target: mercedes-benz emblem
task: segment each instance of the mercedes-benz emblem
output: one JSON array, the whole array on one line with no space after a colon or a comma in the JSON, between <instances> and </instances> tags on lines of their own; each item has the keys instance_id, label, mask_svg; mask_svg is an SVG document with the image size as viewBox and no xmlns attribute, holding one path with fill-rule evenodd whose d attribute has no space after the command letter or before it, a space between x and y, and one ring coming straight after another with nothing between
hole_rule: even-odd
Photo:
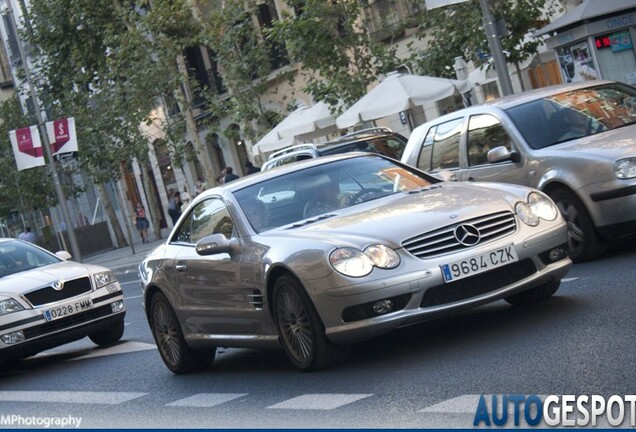
<instances>
[{"instance_id":1,"label":"mercedes-benz emblem","mask_svg":"<svg viewBox=\"0 0 636 432\"><path fill-rule=\"evenodd\" d=\"M54 290L59 291L61 291L64 287L64 281L60 280L61 281L54 282L52 286Z\"/></svg>"},{"instance_id":2,"label":"mercedes-benz emblem","mask_svg":"<svg viewBox=\"0 0 636 432\"><path fill-rule=\"evenodd\" d=\"M480 240L480 235L479 230L472 225L467 224L463 224L456 227L454 233L457 240L463 245L468 246L472 246L477 244Z\"/></svg>"}]
</instances>

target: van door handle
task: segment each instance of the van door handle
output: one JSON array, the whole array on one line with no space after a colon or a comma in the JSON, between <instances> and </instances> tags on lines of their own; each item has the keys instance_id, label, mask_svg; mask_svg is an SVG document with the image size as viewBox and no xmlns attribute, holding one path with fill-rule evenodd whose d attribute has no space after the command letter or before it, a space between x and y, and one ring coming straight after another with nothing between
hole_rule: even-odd
<instances>
[{"instance_id":1,"label":"van door handle","mask_svg":"<svg viewBox=\"0 0 636 432\"><path fill-rule=\"evenodd\" d=\"M186 271L187 269L187 265L183 263L178 263L177 265L176 263L175 269L180 272Z\"/></svg>"},{"instance_id":2,"label":"van door handle","mask_svg":"<svg viewBox=\"0 0 636 432\"><path fill-rule=\"evenodd\" d=\"M468 177L467 181L468 180L469 181L473 181L476 180L472 177Z\"/></svg>"}]
</instances>

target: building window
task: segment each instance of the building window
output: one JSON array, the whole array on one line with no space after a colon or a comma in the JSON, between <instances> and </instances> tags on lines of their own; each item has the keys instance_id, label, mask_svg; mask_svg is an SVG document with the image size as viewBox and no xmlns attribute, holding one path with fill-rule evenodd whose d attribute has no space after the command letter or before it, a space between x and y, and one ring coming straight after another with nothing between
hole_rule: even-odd
<instances>
[{"instance_id":1,"label":"building window","mask_svg":"<svg viewBox=\"0 0 636 432\"><path fill-rule=\"evenodd\" d=\"M258 23L261 29L271 28L274 21L279 19L274 0L267 0L258 5L257 14ZM277 69L285 65L289 64L289 59L286 50L282 44L270 41L265 41L266 44L269 49L271 65L272 69Z\"/></svg>"}]
</instances>

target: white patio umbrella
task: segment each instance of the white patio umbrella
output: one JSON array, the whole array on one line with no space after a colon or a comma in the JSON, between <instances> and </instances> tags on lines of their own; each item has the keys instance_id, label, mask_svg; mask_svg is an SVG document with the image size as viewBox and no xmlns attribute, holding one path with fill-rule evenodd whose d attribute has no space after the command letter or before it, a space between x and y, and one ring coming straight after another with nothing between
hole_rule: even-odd
<instances>
[{"instance_id":1,"label":"white patio umbrella","mask_svg":"<svg viewBox=\"0 0 636 432\"><path fill-rule=\"evenodd\" d=\"M274 151L282 148L287 147L295 143L296 141L294 137L286 138L281 138L277 130L275 126L272 130L271 130L256 143L252 147L252 154L259 154L270 153Z\"/></svg>"},{"instance_id":2,"label":"white patio umbrella","mask_svg":"<svg viewBox=\"0 0 636 432\"><path fill-rule=\"evenodd\" d=\"M295 137L303 137L307 140L309 136L320 136L337 131L336 121L334 116L331 114L329 106L323 102L319 102L310 107L302 106L294 111L277 126L278 132L282 138Z\"/></svg>"},{"instance_id":3,"label":"white patio umbrella","mask_svg":"<svg viewBox=\"0 0 636 432\"><path fill-rule=\"evenodd\" d=\"M464 81L431 77L406 74L394 74L389 75L378 85L336 119L337 126L342 130L362 122L374 120L404 111L426 103L443 99L457 93L464 93L471 89L471 84L468 80Z\"/></svg>"},{"instance_id":4,"label":"white patio umbrella","mask_svg":"<svg viewBox=\"0 0 636 432\"><path fill-rule=\"evenodd\" d=\"M327 104L320 102L310 107L303 105L291 113L282 121L271 130L252 147L253 153L268 153L305 140L309 140L333 132L337 131L335 120L331 113Z\"/></svg>"}]
</instances>

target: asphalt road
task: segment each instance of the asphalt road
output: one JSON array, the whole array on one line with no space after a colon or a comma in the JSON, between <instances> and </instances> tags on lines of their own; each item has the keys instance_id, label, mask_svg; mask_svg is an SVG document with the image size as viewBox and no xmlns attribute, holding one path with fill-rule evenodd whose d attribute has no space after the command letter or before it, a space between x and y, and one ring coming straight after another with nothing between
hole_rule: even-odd
<instances>
[{"instance_id":1,"label":"asphalt road","mask_svg":"<svg viewBox=\"0 0 636 432\"><path fill-rule=\"evenodd\" d=\"M213 365L206 372L174 377L160 361L141 307L140 289L135 274L120 275L127 304L126 331L122 343L109 349L98 349L87 339L49 351L6 368L0 374L0 423L9 419L81 418L81 428L455 428L472 428L479 395L535 394L540 395L623 395L636 393L635 353L636 305L636 248L629 242L602 259L574 266L554 298L529 307L512 307L503 301L449 317L404 329L354 346L347 362L335 368L315 373L299 373L287 360L282 351L266 351L242 349L221 349ZM0 425L18 427L17 423Z\"/></svg>"}]
</instances>

